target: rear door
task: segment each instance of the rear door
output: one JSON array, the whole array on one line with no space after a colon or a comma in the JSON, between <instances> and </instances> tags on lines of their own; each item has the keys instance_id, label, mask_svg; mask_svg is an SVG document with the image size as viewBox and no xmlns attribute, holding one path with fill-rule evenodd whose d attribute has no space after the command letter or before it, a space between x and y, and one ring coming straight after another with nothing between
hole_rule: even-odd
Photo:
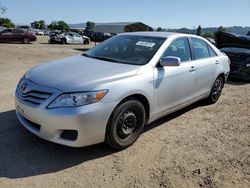
<instances>
[{"instance_id":1,"label":"rear door","mask_svg":"<svg viewBox=\"0 0 250 188\"><path fill-rule=\"evenodd\" d=\"M24 31L23 31L19 29L13 29L13 33L12 31L13 35L12 33L13 37L13 40L16 41L22 41L24 37Z\"/></svg>"},{"instance_id":2,"label":"rear door","mask_svg":"<svg viewBox=\"0 0 250 188\"><path fill-rule=\"evenodd\" d=\"M160 66L156 67L154 71L154 77L155 99L154 105L155 105L154 109L156 116L160 116L172 109L177 108L193 99L195 91L194 90L196 86L196 62L192 61L190 48L189 42L187 38L183 37L175 40L170 44L164 53L162 57L173 56L181 58L181 64L178 66L163 66L165 67Z\"/></svg>"},{"instance_id":3,"label":"rear door","mask_svg":"<svg viewBox=\"0 0 250 188\"><path fill-rule=\"evenodd\" d=\"M7 29L3 31L0 33L0 42L13 42L14 41L13 38L12 29Z\"/></svg>"},{"instance_id":4,"label":"rear door","mask_svg":"<svg viewBox=\"0 0 250 188\"><path fill-rule=\"evenodd\" d=\"M209 45L206 41L198 38L191 38L191 43L194 59L196 63L197 78L197 82L195 90L197 95L197 97L201 96L210 92L211 88L216 76L217 70L219 64L219 60L217 55L214 51Z\"/></svg>"}]
</instances>

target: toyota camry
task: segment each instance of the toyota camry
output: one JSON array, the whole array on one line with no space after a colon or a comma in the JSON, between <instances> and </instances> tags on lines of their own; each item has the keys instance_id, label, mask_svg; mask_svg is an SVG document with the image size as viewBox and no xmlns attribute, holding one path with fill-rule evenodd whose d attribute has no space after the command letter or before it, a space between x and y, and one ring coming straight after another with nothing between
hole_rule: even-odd
<instances>
[{"instance_id":1,"label":"toyota camry","mask_svg":"<svg viewBox=\"0 0 250 188\"><path fill-rule=\"evenodd\" d=\"M17 86L15 96L17 118L24 127L32 133L46 140L60 144L75 147L80 147L104 142L116 149L123 149L129 147L137 140L145 125L157 119L180 109L202 99L206 100L208 104L213 104L218 100L229 72L229 58L212 44L205 39L194 35L160 32L136 32L120 34L107 40L82 54L37 66L28 71L20 80Z\"/></svg>"}]
</instances>

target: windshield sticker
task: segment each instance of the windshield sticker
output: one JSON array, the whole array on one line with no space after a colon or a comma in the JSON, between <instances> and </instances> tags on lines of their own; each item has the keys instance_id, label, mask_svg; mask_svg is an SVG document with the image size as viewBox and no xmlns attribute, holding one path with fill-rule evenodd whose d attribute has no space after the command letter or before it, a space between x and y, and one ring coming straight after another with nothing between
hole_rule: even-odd
<instances>
[{"instance_id":1,"label":"windshield sticker","mask_svg":"<svg viewBox=\"0 0 250 188\"><path fill-rule=\"evenodd\" d=\"M141 46L150 47L150 48L154 47L156 43L143 41L139 41L135 44Z\"/></svg>"}]
</instances>

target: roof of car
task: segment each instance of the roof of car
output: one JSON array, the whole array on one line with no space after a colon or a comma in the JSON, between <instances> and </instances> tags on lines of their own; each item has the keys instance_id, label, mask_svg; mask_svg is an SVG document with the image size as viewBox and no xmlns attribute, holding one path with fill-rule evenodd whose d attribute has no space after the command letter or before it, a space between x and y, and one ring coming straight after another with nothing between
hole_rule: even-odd
<instances>
[{"instance_id":1,"label":"roof of car","mask_svg":"<svg viewBox=\"0 0 250 188\"><path fill-rule=\"evenodd\" d=\"M147 31L145 32L129 32L121 34L123 35L130 35L145 36L161 37L168 38L174 36L193 36L195 35L185 34L170 32L155 32Z\"/></svg>"}]
</instances>

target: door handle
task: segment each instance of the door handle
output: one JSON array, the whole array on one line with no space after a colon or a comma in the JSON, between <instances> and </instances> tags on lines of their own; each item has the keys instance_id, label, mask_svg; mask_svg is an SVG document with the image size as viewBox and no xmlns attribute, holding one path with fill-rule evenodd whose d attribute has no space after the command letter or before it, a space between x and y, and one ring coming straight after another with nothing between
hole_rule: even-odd
<instances>
[{"instance_id":1,"label":"door handle","mask_svg":"<svg viewBox=\"0 0 250 188\"><path fill-rule=\"evenodd\" d=\"M219 61L217 59L215 63L217 66L219 63Z\"/></svg>"},{"instance_id":2,"label":"door handle","mask_svg":"<svg viewBox=\"0 0 250 188\"><path fill-rule=\"evenodd\" d=\"M189 70L191 72L193 72L197 69L193 66L191 66Z\"/></svg>"}]
</instances>

